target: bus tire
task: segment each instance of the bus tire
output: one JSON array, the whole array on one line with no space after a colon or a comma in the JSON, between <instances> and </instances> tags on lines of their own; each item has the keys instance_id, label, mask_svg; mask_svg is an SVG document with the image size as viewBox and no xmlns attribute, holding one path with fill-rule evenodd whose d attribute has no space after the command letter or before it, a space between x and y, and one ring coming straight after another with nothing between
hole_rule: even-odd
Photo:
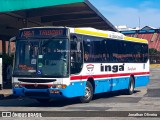
<instances>
[{"instance_id":1,"label":"bus tire","mask_svg":"<svg viewBox=\"0 0 160 120\"><path fill-rule=\"evenodd\" d=\"M36 100L41 103L45 103L50 101L50 99L43 99L37 98Z\"/></svg>"},{"instance_id":2,"label":"bus tire","mask_svg":"<svg viewBox=\"0 0 160 120\"><path fill-rule=\"evenodd\" d=\"M127 96L128 95L132 95L134 91L135 83L134 79L131 75L129 83L128 88L126 91Z\"/></svg>"},{"instance_id":3,"label":"bus tire","mask_svg":"<svg viewBox=\"0 0 160 120\"><path fill-rule=\"evenodd\" d=\"M92 100L93 96L93 86L92 85L88 80L85 88L85 95L80 97L80 101L83 103L88 103Z\"/></svg>"}]
</instances>

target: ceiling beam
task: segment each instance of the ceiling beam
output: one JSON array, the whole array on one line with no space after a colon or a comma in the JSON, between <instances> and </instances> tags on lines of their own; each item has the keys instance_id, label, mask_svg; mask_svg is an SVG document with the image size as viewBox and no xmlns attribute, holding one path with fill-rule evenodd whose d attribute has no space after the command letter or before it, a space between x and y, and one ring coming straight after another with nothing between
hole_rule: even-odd
<instances>
[{"instance_id":1,"label":"ceiling beam","mask_svg":"<svg viewBox=\"0 0 160 120\"><path fill-rule=\"evenodd\" d=\"M1 27L0 32L1 37L2 35L7 36L8 36L12 37L17 35L18 29L14 28L4 25L0 25L0 29Z\"/></svg>"},{"instance_id":2,"label":"ceiling beam","mask_svg":"<svg viewBox=\"0 0 160 120\"><path fill-rule=\"evenodd\" d=\"M91 11L88 7L84 7L85 4L78 4L75 6L76 5L71 6L73 5L60 6L45 8L41 8L28 10L28 16L29 18L34 17L48 16L57 15L69 13L76 12Z\"/></svg>"},{"instance_id":3,"label":"ceiling beam","mask_svg":"<svg viewBox=\"0 0 160 120\"><path fill-rule=\"evenodd\" d=\"M25 24L33 24L37 26L38 25L39 26L43 25L41 23L37 21L29 20L30 19L23 17L25 16L20 16L19 14L11 13L4 13L5 16L6 14L6 16L11 18L12 19L16 19L14 20L21 23L17 25L19 25L24 23ZM17 28L20 28L25 27L23 26L25 25L20 25L22 26ZM25 23L26 22L28 23Z\"/></svg>"},{"instance_id":4,"label":"ceiling beam","mask_svg":"<svg viewBox=\"0 0 160 120\"><path fill-rule=\"evenodd\" d=\"M53 26L88 26L97 25L98 26L100 24L105 23L102 21L98 22L92 21L88 22L75 23L61 24L62 23L58 24L54 24L53 22Z\"/></svg>"},{"instance_id":5,"label":"ceiling beam","mask_svg":"<svg viewBox=\"0 0 160 120\"><path fill-rule=\"evenodd\" d=\"M53 25L61 25L61 24L65 25L72 24L77 23L75 24L87 23L91 23L92 21L95 22L102 22L102 20L101 20L97 17L93 17L89 18L83 18L77 19L67 20L53 21Z\"/></svg>"},{"instance_id":6,"label":"ceiling beam","mask_svg":"<svg viewBox=\"0 0 160 120\"><path fill-rule=\"evenodd\" d=\"M97 15L92 13L93 14L77 14L73 15L73 14L64 15L60 15L50 16L42 17L41 20L42 23L55 21L64 20L70 20L77 19L86 18L97 17Z\"/></svg>"},{"instance_id":7,"label":"ceiling beam","mask_svg":"<svg viewBox=\"0 0 160 120\"><path fill-rule=\"evenodd\" d=\"M74 25L70 25L70 27L76 27L74 26L79 27L91 27L96 28L98 26L105 26L105 23L100 23L98 24L84 24Z\"/></svg>"}]
</instances>

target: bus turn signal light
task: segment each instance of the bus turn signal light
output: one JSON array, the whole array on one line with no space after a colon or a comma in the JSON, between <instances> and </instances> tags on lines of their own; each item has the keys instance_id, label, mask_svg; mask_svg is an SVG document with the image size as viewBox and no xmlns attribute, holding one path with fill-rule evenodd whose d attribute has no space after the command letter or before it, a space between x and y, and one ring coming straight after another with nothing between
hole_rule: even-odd
<instances>
[{"instance_id":1,"label":"bus turn signal light","mask_svg":"<svg viewBox=\"0 0 160 120\"><path fill-rule=\"evenodd\" d=\"M67 86L63 84L56 84L58 85L54 85L51 87L61 89L65 89Z\"/></svg>"}]
</instances>

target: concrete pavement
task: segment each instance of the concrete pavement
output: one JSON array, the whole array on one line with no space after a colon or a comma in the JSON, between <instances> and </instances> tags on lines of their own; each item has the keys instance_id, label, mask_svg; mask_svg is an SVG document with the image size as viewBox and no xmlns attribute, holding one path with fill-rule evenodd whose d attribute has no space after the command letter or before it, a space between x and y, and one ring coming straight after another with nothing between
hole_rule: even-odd
<instances>
[{"instance_id":1,"label":"concrete pavement","mask_svg":"<svg viewBox=\"0 0 160 120\"><path fill-rule=\"evenodd\" d=\"M9 98L15 97L12 95L12 89L2 89L4 90L0 90L0 99Z\"/></svg>"}]
</instances>

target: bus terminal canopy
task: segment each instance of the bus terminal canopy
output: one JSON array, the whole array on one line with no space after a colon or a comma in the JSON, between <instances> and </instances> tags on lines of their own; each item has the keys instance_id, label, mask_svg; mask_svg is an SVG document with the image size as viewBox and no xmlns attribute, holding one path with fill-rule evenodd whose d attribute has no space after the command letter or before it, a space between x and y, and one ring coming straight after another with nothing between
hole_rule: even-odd
<instances>
[{"instance_id":1,"label":"bus terminal canopy","mask_svg":"<svg viewBox=\"0 0 160 120\"><path fill-rule=\"evenodd\" d=\"M4 36L4 38L15 36L17 33L18 29L26 27L51 26L57 26L78 27L92 27L97 29L106 30L117 31L117 30L100 12L87 0L1 0L0 9L0 36L1 40Z\"/></svg>"}]
</instances>

